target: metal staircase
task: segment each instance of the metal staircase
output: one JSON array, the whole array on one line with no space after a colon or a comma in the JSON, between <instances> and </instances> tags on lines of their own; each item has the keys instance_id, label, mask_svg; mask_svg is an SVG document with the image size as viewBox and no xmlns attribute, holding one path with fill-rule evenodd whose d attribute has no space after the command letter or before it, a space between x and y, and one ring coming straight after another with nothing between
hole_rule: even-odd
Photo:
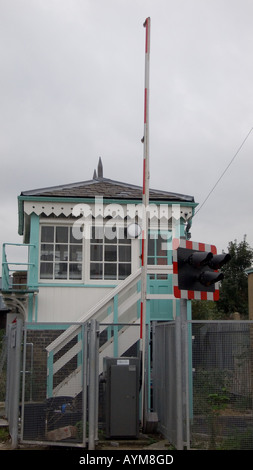
<instances>
[{"instance_id":1,"label":"metal staircase","mask_svg":"<svg viewBox=\"0 0 253 470\"><path fill-rule=\"evenodd\" d=\"M103 361L104 357L120 356L124 353L137 342L140 336L140 330L139 307L141 295L141 268L127 278L118 286L111 291L85 314L78 319L77 322L69 327L54 341L47 347L47 397L64 395L69 396L76 396L82 391L82 357L84 344L83 331L83 326L92 319L97 321L99 326L100 343L99 350L99 374L103 373ZM64 368L74 360L76 361L76 368L55 385L55 377Z\"/></svg>"}]
</instances>

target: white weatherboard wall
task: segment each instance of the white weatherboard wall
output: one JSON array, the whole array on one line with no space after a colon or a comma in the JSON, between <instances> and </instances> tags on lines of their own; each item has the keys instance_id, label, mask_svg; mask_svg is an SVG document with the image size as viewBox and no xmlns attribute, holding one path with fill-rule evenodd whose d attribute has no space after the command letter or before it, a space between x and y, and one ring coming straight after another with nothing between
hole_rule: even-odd
<instances>
[{"instance_id":1,"label":"white weatherboard wall","mask_svg":"<svg viewBox=\"0 0 253 470\"><path fill-rule=\"evenodd\" d=\"M37 319L38 322L73 322L78 321L81 316L82 316L111 290L111 288L102 288L72 287L39 287Z\"/></svg>"}]
</instances>

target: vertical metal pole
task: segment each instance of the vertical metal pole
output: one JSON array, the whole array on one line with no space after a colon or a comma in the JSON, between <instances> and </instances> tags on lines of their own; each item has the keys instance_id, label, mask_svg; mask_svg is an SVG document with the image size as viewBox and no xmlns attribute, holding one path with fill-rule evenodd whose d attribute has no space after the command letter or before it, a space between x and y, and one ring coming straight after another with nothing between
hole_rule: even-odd
<instances>
[{"instance_id":1,"label":"vertical metal pole","mask_svg":"<svg viewBox=\"0 0 253 470\"><path fill-rule=\"evenodd\" d=\"M89 411L88 415L89 419L89 429L88 446L89 450L95 450L95 430L96 426L95 422L96 412L96 396L97 398L95 383L96 385L96 321L92 319L90 323L89 340L89 384L88 403Z\"/></svg>"},{"instance_id":2,"label":"vertical metal pole","mask_svg":"<svg viewBox=\"0 0 253 470\"><path fill-rule=\"evenodd\" d=\"M189 361L188 338L189 335L188 324L187 306L189 301L185 299L180 299L180 316L176 316L176 357L177 362L176 366L177 388L177 450L183 450L185 443L188 449L190 445L189 412Z\"/></svg>"},{"instance_id":3,"label":"vertical metal pole","mask_svg":"<svg viewBox=\"0 0 253 470\"><path fill-rule=\"evenodd\" d=\"M95 323L95 398L95 440L98 441L98 416L99 412L98 412L99 392L99 324L96 320Z\"/></svg>"},{"instance_id":4,"label":"vertical metal pole","mask_svg":"<svg viewBox=\"0 0 253 470\"><path fill-rule=\"evenodd\" d=\"M23 366L22 385L22 393L21 412L21 443L23 440L24 421L24 417L25 397L26 376L25 370L26 372L26 365L27 345L27 329L25 325L24 331L23 350Z\"/></svg>"},{"instance_id":5,"label":"vertical metal pole","mask_svg":"<svg viewBox=\"0 0 253 470\"><path fill-rule=\"evenodd\" d=\"M88 331L87 333L88 324L86 323L82 325L82 346L83 350L82 361L82 375L83 373L82 380L82 413L83 419L82 417L83 427L83 445L86 446L87 430L86 432L87 412L87 385L88 379L87 381L88 375Z\"/></svg>"},{"instance_id":6,"label":"vertical metal pole","mask_svg":"<svg viewBox=\"0 0 253 470\"><path fill-rule=\"evenodd\" d=\"M140 348L142 352L142 423L143 425L145 410L144 397L145 369L145 363L146 365L145 357L146 353L145 349L146 337L146 306L147 284L147 265L148 231L148 213L147 209L149 204L149 177L150 179L149 170L149 75L150 53L150 17L145 20L144 26L146 29L145 52L145 81L144 104L144 135L143 140L144 144L143 161L143 206L142 229L142 264L141 287L141 307L140 344Z\"/></svg>"},{"instance_id":7,"label":"vertical metal pole","mask_svg":"<svg viewBox=\"0 0 253 470\"><path fill-rule=\"evenodd\" d=\"M16 326L16 332L15 345L12 346L15 348L15 364L13 364L12 375L13 373L13 389L11 393L13 398L12 403L12 419L11 428L10 432L12 440L12 447L13 449L17 448L18 444L18 428L19 412L20 378L21 356L22 332L23 326L23 322L21 319L17 319Z\"/></svg>"},{"instance_id":8,"label":"vertical metal pole","mask_svg":"<svg viewBox=\"0 0 253 470\"><path fill-rule=\"evenodd\" d=\"M181 321L181 315L176 317L175 325L176 331L176 409L177 413L176 424L176 438L177 450L183 450L183 425L182 421L183 417L182 408L182 348Z\"/></svg>"},{"instance_id":9,"label":"vertical metal pole","mask_svg":"<svg viewBox=\"0 0 253 470\"><path fill-rule=\"evenodd\" d=\"M186 299L186 311L184 311L184 315L182 318L183 326L183 330L184 360L184 375L185 379L184 384L184 395L183 393L184 399L184 427L185 425L184 434L184 441L187 449L191 448L190 447L190 405L189 382L189 370L191 369L190 365L191 363L191 359L189 353L189 340L191 337L191 324L188 323L188 306L191 301Z\"/></svg>"}]
</instances>

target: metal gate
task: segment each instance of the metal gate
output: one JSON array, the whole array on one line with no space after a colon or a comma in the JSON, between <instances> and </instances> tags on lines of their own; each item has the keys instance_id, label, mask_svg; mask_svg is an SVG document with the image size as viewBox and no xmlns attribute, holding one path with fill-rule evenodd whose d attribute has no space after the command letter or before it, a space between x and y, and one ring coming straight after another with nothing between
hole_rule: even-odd
<instances>
[{"instance_id":1,"label":"metal gate","mask_svg":"<svg viewBox=\"0 0 253 470\"><path fill-rule=\"evenodd\" d=\"M83 324L56 324L52 325L38 324L34 330L34 325L17 320L15 324L10 325L8 329L7 364L6 407L6 412L13 449L20 443L80 447L88 446L90 450L94 449L97 438L98 392L98 341L97 322L93 321ZM69 328L73 329L60 350L54 349L54 356L46 349L54 342Z\"/></svg>"},{"instance_id":2,"label":"metal gate","mask_svg":"<svg viewBox=\"0 0 253 470\"><path fill-rule=\"evenodd\" d=\"M19 442L23 444L50 445L73 447L87 447L93 451L98 440L99 429L104 428L106 415L105 390L103 378L103 364L106 357L137 356L139 351L139 341L138 336L139 326L135 324L105 324L92 320L85 323L59 324L24 323L20 320L16 324L9 326L8 339L7 390L6 403L8 410L7 417L9 422L13 448L17 447Z\"/></svg>"},{"instance_id":3,"label":"metal gate","mask_svg":"<svg viewBox=\"0 0 253 470\"><path fill-rule=\"evenodd\" d=\"M153 324L153 356L152 373L153 379L152 383L153 387L153 407L158 416L158 429L170 442L178 450L190 447L189 410L189 390L188 369L189 365L188 348L188 337L189 333L186 322L182 322L181 317L177 317L175 321Z\"/></svg>"}]
</instances>

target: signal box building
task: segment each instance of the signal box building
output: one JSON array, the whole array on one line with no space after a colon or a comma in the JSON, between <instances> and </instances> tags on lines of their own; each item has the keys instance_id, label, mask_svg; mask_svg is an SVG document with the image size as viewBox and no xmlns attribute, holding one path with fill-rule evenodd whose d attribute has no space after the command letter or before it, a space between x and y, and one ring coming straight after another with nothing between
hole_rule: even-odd
<instances>
[{"instance_id":1,"label":"signal box building","mask_svg":"<svg viewBox=\"0 0 253 470\"><path fill-rule=\"evenodd\" d=\"M129 304L126 320L137 321L139 317L141 254L142 188L131 184L112 180L104 177L100 158L97 171L94 171L93 179L82 182L53 187L23 191L18 198L18 233L23 236L23 246L27 246L28 254L27 262L21 265L8 258L8 252L11 248L7 242L3 247L2 292L5 303L12 313L22 317L24 321L36 324L43 322L49 323L84 321L91 317L97 305L102 306L114 291L122 294L133 278L137 291L134 301L134 306ZM173 298L172 279L172 237L188 236L191 219L196 205L192 196L150 189L148 251L148 288L147 321L166 321L175 318L177 310L177 300ZM109 318L119 320L119 313ZM134 312L128 313L134 307Z\"/></svg>"},{"instance_id":2,"label":"signal box building","mask_svg":"<svg viewBox=\"0 0 253 470\"><path fill-rule=\"evenodd\" d=\"M90 325L99 325L99 339L97 361L98 375L103 374L106 358L139 356L143 341L142 290L142 221L143 215L142 188L131 184L104 178L101 158L92 179L83 182L21 192L18 199L19 234L23 236L23 242L17 249L27 249L27 260L17 261L7 252L13 248L6 242L3 247L2 294L7 310L9 323L21 319L25 326L27 347L26 362L32 364L30 391L30 399L34 397L33 383L37 383L36 400L65 397L80 397L84 388L83 382L85 349L87 344L84 333ZM188 237L191 220L195 206L194 197L160 190L150 190L149 204L148 257L146 294L145 329L151 338L151 325L153 321L172 321L180 312L180 300L173 296L172 238ZM149 364L147 381L151 384L151 368ZM27 348L30 344L32 349L30 354ZM149 385L149 404L151 398Z\"/></svg>"}]
</instances>

